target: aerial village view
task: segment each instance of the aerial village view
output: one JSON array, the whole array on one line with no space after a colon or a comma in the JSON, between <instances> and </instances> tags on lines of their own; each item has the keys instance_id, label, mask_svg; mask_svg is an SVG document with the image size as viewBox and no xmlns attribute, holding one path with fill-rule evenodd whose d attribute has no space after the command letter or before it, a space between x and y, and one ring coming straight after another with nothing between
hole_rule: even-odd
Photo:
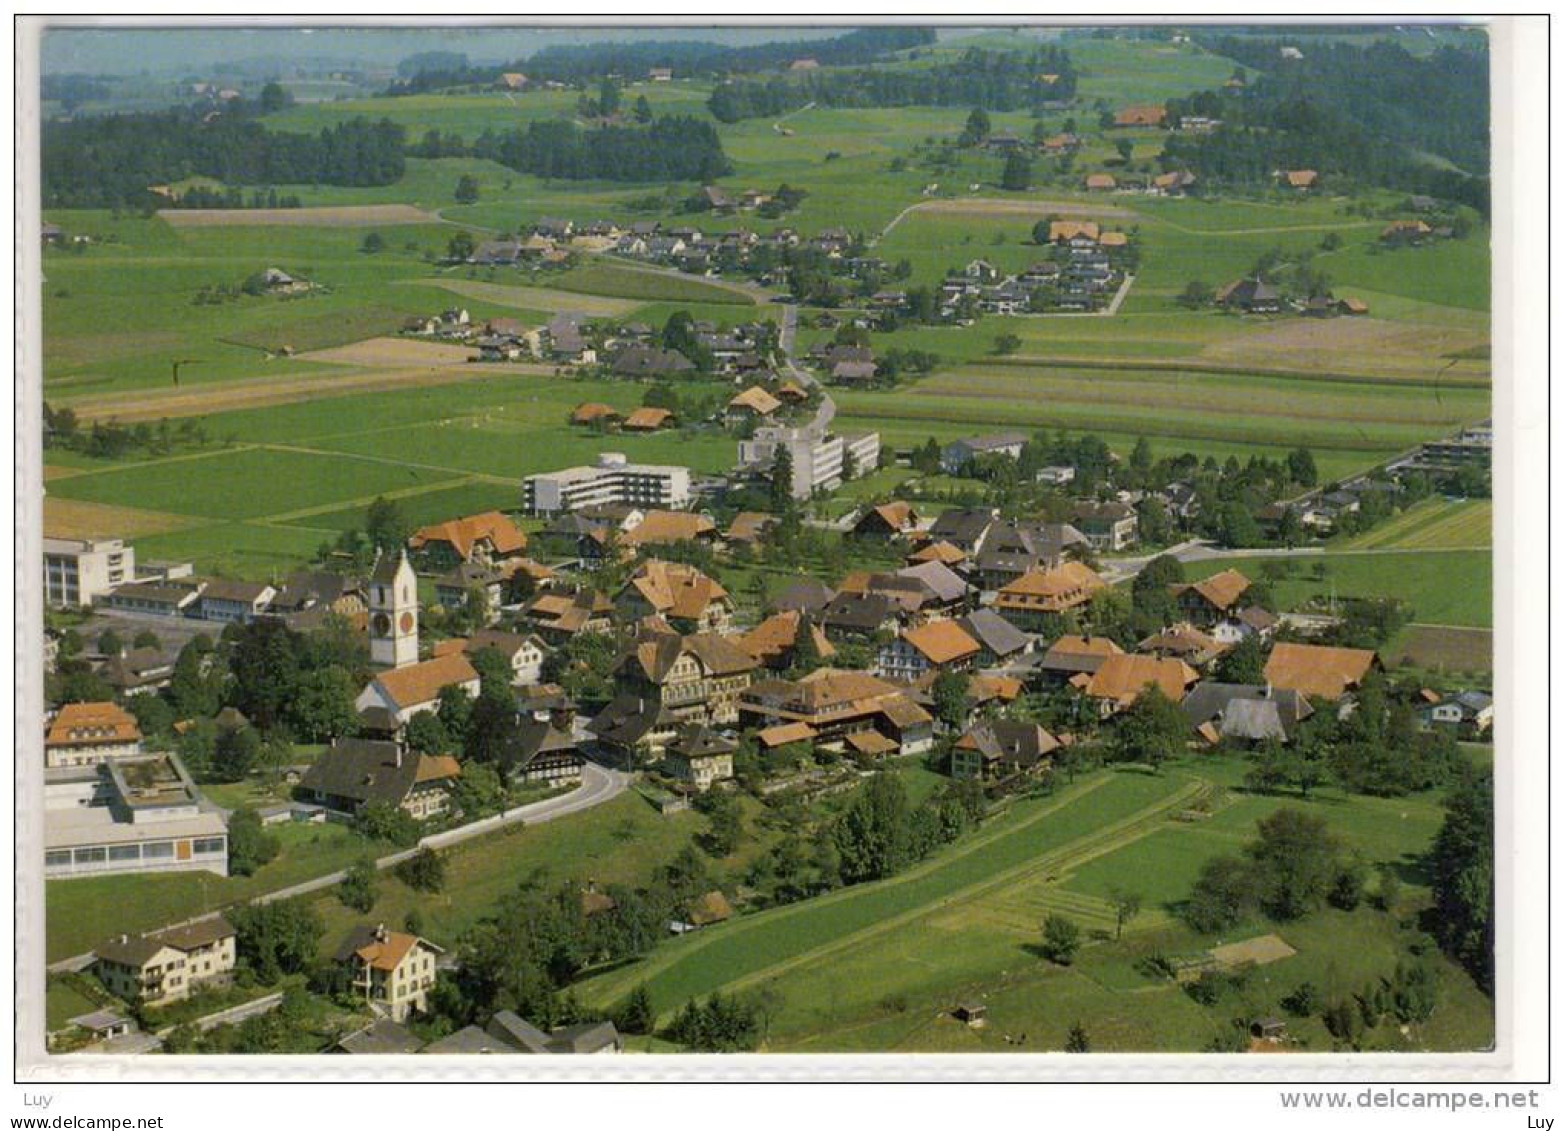
<instances>
[{"instance_id":1,"label":"aerial village view","mask_svg":"<svg viewBox=\"0 0 1564 1131\"><path fill-rule=\"evenodd\" d=\"M1493 563L1488 38L1481 27L1156 25L1135 27L524 30L48 30L42 49L43 559L43 793L47 1046L51 1054L632 1055L651 1053L1410 1053L1483 1051L1494 1044Z\"/></svg>"}]
</instances>

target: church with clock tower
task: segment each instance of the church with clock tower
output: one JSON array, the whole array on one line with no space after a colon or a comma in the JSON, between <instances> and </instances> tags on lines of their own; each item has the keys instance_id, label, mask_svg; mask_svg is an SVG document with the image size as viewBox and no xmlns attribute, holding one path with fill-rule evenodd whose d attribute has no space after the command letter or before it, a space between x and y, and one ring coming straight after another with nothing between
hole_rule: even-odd
<instances>
[{"instance_id":1,"label":"church with clock tower","mask_svg":"<svg viewBox=\"0 0 1564 1131\"><path fill-rule=\"evenodd\" d=\"M368 601L370 649L371 662L377 665L399 668L418 662L418 604L416 576L404 549L399 555L382 554L370 578Z\"/></svg>"}]
</instances>

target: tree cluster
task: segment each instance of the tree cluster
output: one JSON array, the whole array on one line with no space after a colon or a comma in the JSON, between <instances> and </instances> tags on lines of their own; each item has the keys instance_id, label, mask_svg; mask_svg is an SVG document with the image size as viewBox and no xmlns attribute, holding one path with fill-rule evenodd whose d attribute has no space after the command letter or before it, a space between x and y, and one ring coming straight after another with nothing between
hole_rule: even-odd
<instances>
[{"instance_id":1,"label":"tree cluster","mask_svg":"<svg viewBox=\"0 0 1564 1131\"><path fill-rule=\"evenodd\" d=\"M270 131L243 105L230 108L208 121L200 109L95 116L45 122L42 135L40 168L44 206L65 208L164 207L168 202L147 187L204 175L234 185L318 184L374 186L396 183L405 172L404 128L383 119L377 123L361 116L311 134Z\"/></svg>"},{"instance_id":2,"label":"tree cluster","mask_svg":"<svg viewBox=\"0 0 1564 1131\"><path fill-rule=\"evenodd\" d=\"M1263 70L1263 76L1239 91L1207 91L1167 103L1171 119L1200 115L1221 120L1224 126L1208 134L1170 134L1161 159L1168 168L1192 168L1209 186L1269 184L1276 169L1310 168L1323 174L1464 203L1487 215L1489 208L1489 142L1488 59L1486 51L1442 48L1422 58L1384 40L1366 47L1311 38L1303 58L1275 65L1282 40L1209 37L1206 46ZM1421 114L1420 106L1439 104L1439 115ZM1427 161L1429 152L1447 159L1449 165Z\"/></svg>"},{"instance_id":3,"label":"tree cluster","mask_svg":"<svg viewBox=\"0 0 1564 1131\"><path fill-rule=\"evenodd\" d=\"M808 72L807 77L732 80L715 87L707 105L716 119L729 124L749 118L777 116L812 102L831 107L973 106L998 111L1040 108L1044 102L1066 101L1073 97L1077 75L1067 50L1049 44L1029 53L968 49L955 61L918 69L872 68ZM1045 73L1058 76L1052 84L1042 77Z\"/></svg>"},{"instance_id":4,"label":"tree cluster","mask_svg":"<svg viewBox=\"0 0 1564 1131\"><path fill-rule=\"evenodd\" d=\"M686 116L664 116L645 126L608 125L586 130L569 121L539 120L501 134L486 130L470 148L473 156L490 159L516 171L554 179L628 181L710 181L727 175L733 168L711 123Z\"/></svg>"},{"instance_id":5,"label":"tree cluster","mask_svg":"<svg viewBox=\"0 0 1564 1131\"><path fill-rule=\"evenodd\" d=\"M933 798L914 808L899 777L888 773L876 773L860 786L829 832L839 861L840 880L848 885L890 877L981 821L982 802L954 792Z\"/></svg>"},{"instance_id":6,"label":"tree cluster","mask_svg":"<svg viewBox=\"0 0 1564 1131\"><path fill-rule=\"evenodd\" d=\"M1259 910L1277 921L1293 920L1319 909L1338 891L1343 873L1361 867L1326 825L1325 819L1288 806L1257 822L1257 837L1246 846L1243 856L1218 856L1207 860L1181 913L1195 930L1209 935L1231 928Z\"/></svg>"}]
</instances>

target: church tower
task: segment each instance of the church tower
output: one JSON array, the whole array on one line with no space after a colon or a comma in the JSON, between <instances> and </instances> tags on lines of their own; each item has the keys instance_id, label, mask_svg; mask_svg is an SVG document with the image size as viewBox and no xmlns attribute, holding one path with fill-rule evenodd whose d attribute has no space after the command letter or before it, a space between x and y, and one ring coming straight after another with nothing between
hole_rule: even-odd
<instances>
[{"instance_id":1,"label":"church tower","mask_svg":"<svg viewBox=\"0 0 1564 1131\"><path fill-rule=\"evenodd\" d=\"M370 579L368 603L369 617L370 657L373 664L398 668L418 662L418 608L416 576L404 550L396 558L384 553L378 560Z\"/></svg>"}]
</instances>

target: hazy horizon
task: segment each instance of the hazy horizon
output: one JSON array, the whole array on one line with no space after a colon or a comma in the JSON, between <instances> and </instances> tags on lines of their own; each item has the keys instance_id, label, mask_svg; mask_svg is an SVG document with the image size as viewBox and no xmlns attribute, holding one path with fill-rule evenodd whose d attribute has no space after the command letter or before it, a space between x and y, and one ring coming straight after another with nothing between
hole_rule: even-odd
<instances>
[{"instance_id":1,"label":"hazy horizon","mask_svg":"<svg viewBox=\"0 0 1564 1131\"><path fill-rule=\"evenodd\" d=\"M549 46L606 42L701 40L739 46L768 42L826 38L853 30L856 25L764 27L683 24L641 27L431 26L373 27L198 27L184 26L128 27L63 27L45 31L41 44L41 66L45 74L85 73L106 75L175 74L222 67L271 62L279 68L300 64L390 68L411 54L438 50L463 52L477 65L521 60Z\"/></svg>"}]
</instances>

